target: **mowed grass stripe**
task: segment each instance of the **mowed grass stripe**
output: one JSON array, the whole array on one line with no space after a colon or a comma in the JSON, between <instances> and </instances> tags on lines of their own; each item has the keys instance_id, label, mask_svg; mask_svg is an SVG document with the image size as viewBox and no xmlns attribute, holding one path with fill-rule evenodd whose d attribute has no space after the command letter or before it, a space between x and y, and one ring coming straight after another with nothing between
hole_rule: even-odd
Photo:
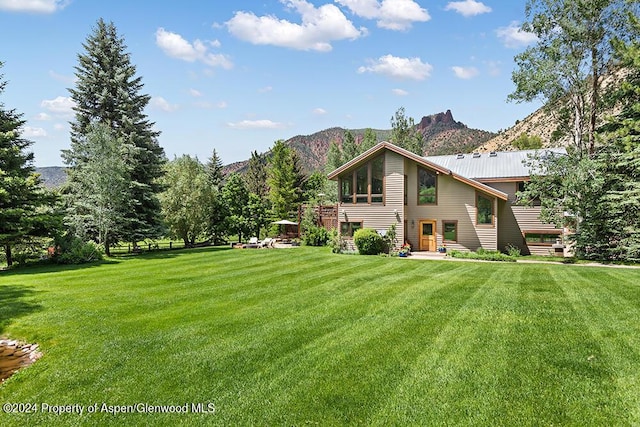
<instances>
[{"instance_id":1,"label":"mowed grass stripe","mask_svg":"<svg viewBox=\"0 0 640 427\"><path fill-rule=\"evenodd\" d=\"M33 416L0 414L0 423L58 424L239 425L331 425L526 424L634 424L638 415L622 413L636 404L638 392L630 367L637 363L636 353L628 357L621 349L637 344L632 318L640 300L637 272L562 266L416 261L375 257L337 256L320 247L286 250L204 250L165 253L126 258L99 266L67 271L33 270L26 274L0 275L0 285L31 291L17 301L36 306L2 323L0 333L41 343L45 357L0 387L0 396L7 401L51 401L52 395L58 403L88 403L103 401L115 404L215 401L217 409L215 416L137 415L53 418L45 414ZM585 356L616 354L617 362L594 366ZM601 317L597 310L599 296L605 299L602 310L615 305L623 308L620 313Z\"/></svg>"},{"instance_id":2,"label":"mowed grass stripe","mask_svg":"<svg viewBox=\"0 0 640 427\"><path fill-rule=\"evenodd\" d=\"M607 380L615 391L616 400L606 399L599 404L612 407L620 414L625 414L624 418L632 425L640 425L640 340L640 300L637 290L640 285L640 275L636 275L635 280L615 270L603 271L592 271L588 269L572 270L569 279L589 282L579 292L565 282L564 290L573 308L583 319L584 327L599 345L588 357L589 364L607 373Z\"/></svg>"}]
</instances>

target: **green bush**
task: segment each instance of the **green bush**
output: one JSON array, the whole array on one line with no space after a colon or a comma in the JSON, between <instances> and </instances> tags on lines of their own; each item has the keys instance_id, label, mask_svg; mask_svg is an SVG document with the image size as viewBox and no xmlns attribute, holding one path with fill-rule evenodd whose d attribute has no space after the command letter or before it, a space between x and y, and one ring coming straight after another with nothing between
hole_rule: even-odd
<instances>
[{"instance_id":1,"label":"green bush","mask_svg":"<svg viewBox=\"0 0 640 427\"><path fill-rule=\"evenodd\" d=\"M479 260L493 261L516 262L516 257L515 257L496 251L487 250L480 247L476 252L466 252L455 250L449 251L449 256L456 258L461 258Z\"/></svg>"},{"instance_id":2,"label":"green bush","mask_svg":"<svg viewBox=\"0 0 640 427\"><path fill-rule=\"evenodd\" d=\"M334 228L329 234L329 239L328 244L331 248L333 253L343 253L347 248L346 242L339 234L338 230Z\"/></svg>"},{"instance_id":3,"label":"green bush","mask_svg":"<svg viewBox=\"0 0 640 427\"><path fill-rule=\"evenodd\" d=\"M63 264L80 264L103 260L103 252L100 246L94 242L84 242L78 238L71 238L69 239L65 239L59 247L59 252L55 258L56 262Z\"/></svg>"},{"instance_id":4,"label":"green bush","mask_svg":"<svg viewBox=\"0 0 640 427\"><path fill-rule=\"evenodd\" d=\"M383 252L385 246L383 237L379 235L376 231L372 229L363 228L358 230L354 233L354 242L358 250L361 255L376 255Z\"/></svg>"},{"instance_id":5,"label":"green bush","mask_svg":"<svg viewBox=\"0 0 640 427\"><path fill-rule=\"evenodd\" d=\"M310 246L322 246L326 245L330 238L329 233L325 228L317 226L308 227L303 237L303 241L305 245Z\"/></svg>"}]
</instances>

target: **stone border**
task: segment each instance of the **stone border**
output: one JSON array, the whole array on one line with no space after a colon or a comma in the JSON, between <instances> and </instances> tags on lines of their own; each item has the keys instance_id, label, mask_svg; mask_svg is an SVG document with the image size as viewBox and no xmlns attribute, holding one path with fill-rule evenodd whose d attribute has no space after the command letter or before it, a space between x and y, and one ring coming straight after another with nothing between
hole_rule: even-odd
<instances>
[{"instance_id":1,"label":"stone border","mask_svg":"<svg viewBox=\"0 0 640 427\"><path fill-rule=\"evenodd\" d=\"M39 345L24 343L14 340L0 339L0 384L20 369L28 366L32 364L42 356L42 353L38 351Z\"/></svg>"}]
</instances>

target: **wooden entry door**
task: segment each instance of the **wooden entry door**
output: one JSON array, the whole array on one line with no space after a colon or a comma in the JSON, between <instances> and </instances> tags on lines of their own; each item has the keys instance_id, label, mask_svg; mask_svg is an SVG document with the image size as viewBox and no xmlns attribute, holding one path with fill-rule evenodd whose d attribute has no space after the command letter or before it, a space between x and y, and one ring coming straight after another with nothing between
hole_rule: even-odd
<instances>
[{"instance_id":1,"label":"wooden entry door","mask_svg":"<svg viewBox=\"0 0 640 427\"><path fill-rule=\"evenodd\" d=\"M420 230L420 238L419 249L422 251L436 251L436 221L432 220L422 220L419 222Z\"/></svg>"}]
</instances>

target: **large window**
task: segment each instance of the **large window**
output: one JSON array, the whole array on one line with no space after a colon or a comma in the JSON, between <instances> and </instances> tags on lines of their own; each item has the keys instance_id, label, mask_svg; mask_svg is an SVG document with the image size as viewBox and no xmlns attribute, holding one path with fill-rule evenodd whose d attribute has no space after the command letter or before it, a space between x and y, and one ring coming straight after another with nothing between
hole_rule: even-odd
<instances>
[{"instance_id":1,"label":"large window","mask_svg":"<svg viewBox=\"0 0 640 427\"><path fill-rule=\"evenodd\" d=\"M433 204L437 204L437 175L435 172L418 167L418 205Z\"/></svg>"},{"instance_id":2,"label":"large window","mask_svg":"<svg viewBox=\"0 0 640 427\"><path fill-rule=\"evenodd\" d=\"M354 171L340 177L340 200L344 203L356 203L360 204L371 203L383 203L384 199L384 156L378 156L367 163L361 166Z\"/></svg>"},{"instance_id":3,"label":"large window","mask_svg":"<svg viewBox=\"0 0 640 427\"><path fill-rule=\"evenodd\" d=\"M525 231L524 236L527 244L533 246L550 246L556 243L556 240L560 238L560 232L552 232L554 231L546 232L531 232Z\"/></svg>"},{"instance_id":4,"label":"large window","mask_svg":"<svg viewBox=\"0 0 640 427\"><path fill-rule=\"evenodd\" d=\"M446 242L457 242L457 225L458 225L457 221L449 221L445 220L443 223L443 240Z\"/></svg>"},{"instance_id":5,"label":"large window","mask_svg":"<svg viewBox=\"0 0 640 427\"><path fill-rule=\"evenodd\" d=\"M357 230L362 228L362 222L341 222L340 225L340 233L342 237L353 237L353 235Z\"/></svg>"},{"instance_id":6,"label":"large window","mask_svg":"<svg viewBox=\"0 0 640 427\"><path fill-rule=\"evenodd\" d=\"M494 223L493 199L477 192L476 201L477 214L476 223L478 225L493 225Z\"/></svg>"}]
</instances>

